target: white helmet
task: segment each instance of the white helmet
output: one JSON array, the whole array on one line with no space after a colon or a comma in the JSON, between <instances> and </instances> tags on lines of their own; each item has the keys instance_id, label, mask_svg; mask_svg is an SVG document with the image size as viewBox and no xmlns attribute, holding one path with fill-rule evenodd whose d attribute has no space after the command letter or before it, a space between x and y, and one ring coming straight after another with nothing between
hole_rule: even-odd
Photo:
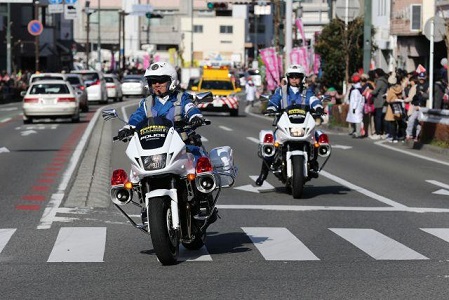
<instances>
[{"instance_id":1,"label":"white helmet","mask_svg":"<svg viewBox=\"0 0 449 300\"><path fill-rule=\"evenodd\" d=\"M144 76L147 80L149 86L151 89L152 79L158 79L166 77L164 82L169 82L168 87L168 92L173 92L176 88L178 84L178 78L176 70L172 65L166 62L157 62L150 65L147 69Z\"/></svg>"},{"instance_id":2,"label":"white helmet","mask_svg":"<svg viewBox=\"0 0 449 300\"><path fill-rule=\"evenodd\" d=\"M287 69L285 75L287 78L290 77L291 74L299 74L305 77L305 70L301 65L293 64Z\"/></svg>"}]
</instances>

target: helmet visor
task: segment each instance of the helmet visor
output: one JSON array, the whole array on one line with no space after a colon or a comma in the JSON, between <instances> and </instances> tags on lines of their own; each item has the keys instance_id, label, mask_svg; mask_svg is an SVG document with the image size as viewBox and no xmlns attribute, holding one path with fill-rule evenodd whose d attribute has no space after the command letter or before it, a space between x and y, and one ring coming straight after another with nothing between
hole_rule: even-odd
<instances>
[{"instance_id":1,"label":"helmet visor","mask_svg":"<svg viewBox=\"0 0 449 300\"><path fill-rule=\"evenodd\" d=\"M290 79L291 78L296 79L300 79L301 81L304 77L304 74L300 73L289 73L287 77Z\"/></svg>"},{"instance_id":2,"label":"helmet visor","mask_svg":"<svg viewBox=\"0 0 449 300\"><path fill-rule=\"evenodd\" d=\"M171 78L170 76L150 76L148 77L147 77L149 85L150 84L163 83L168 82L172 79Z\"/></svg>"}]
</instances>

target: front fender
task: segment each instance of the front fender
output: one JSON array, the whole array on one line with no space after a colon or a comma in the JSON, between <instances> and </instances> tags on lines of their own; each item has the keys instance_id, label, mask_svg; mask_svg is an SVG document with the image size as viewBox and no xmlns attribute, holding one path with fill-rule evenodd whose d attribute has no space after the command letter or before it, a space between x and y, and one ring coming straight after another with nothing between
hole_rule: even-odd
<instances>
[{"instance_id":1,"label":"front fender","mask_svg":"<svg viewBox=\"0 0 449 300\"><path fill-rule=\"evenodd\" d=\"M180 227L179 216L178 207L177 190L175 189L169 189L171 190L163 189L157 189L146 193L145 198L145 202L148 212L149 202L152 198L159 197L163 197L167 196L171 199L170 204L171 202L171 211L173 228L175 229L179 229Z\"/></svg>"},{"instance_id":2,"label":"front fender","mask_svg":"<svg viewBox=\"0 0 449 300\"><path fill-rule=\"evenodd\" d=\"M292 159L290 159L294 156L303 156L304 158L304 176L307 177L308 175L308 171L307 167L308 159L307 152L299 150L293 150L295 151L290 151L286 152L286 161L287 165L286 168L287 178L291 178L293 173L292 170Z\"/></svg>"}]
</instances>

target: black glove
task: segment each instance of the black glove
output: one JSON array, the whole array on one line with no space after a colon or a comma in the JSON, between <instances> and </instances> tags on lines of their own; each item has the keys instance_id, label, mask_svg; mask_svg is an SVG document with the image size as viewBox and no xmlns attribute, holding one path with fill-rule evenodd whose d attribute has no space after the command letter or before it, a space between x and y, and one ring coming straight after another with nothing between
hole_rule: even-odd
<instances>
[{"instance_id":1,"label":"black glove","mask_svg":"<svg viewBox=\"0 0 449 300\"><path fill-rule=\"evenodd\" d=\"M203 125L204 119L200 117L196 116L195 117L194 116L190 122L190 125L193 127L198 127Z\"/></svg>"},{"instance_id":2,"label":"black glove","mask_svg":"<svg viewBox=\"0 0 449 300\"><path fill-rule=\"evenodd\" d=\"M317 114L322 115L324 115L324 109L321 107L317 107L315 110Z\"/></svg>"},{"instance_id":3,"label":"black glove","mask_svg":"<svg viewBox=\"0 0 449 300\"><path fill-rule=\"evenodd\" d=\"M121 141L122 140L128 137L133 135L134 131L134 130L129 127L126 126L124 127L118 131L118 137Z\"/></svg>"},{"instance_id":4,"label":"black glove","mask_svg":"<svg viewBox=\"0 0 449 300\"><path fill-rule=\"evenodd\" d=\"M353 114L357 113L356 112L355 108L354 110L353 108Z\"/></svg>"}]
</instances>

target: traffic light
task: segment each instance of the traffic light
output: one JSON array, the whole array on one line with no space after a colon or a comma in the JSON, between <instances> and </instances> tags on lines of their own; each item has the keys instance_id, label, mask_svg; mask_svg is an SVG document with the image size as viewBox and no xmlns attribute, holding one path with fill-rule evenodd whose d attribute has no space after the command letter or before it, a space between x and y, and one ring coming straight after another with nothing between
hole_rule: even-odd
<instances>
[{"instance_id":1,"label":"traffic light","mask_svg":"<svg viewBox=\"0 0 449 300\"><path fill-rule=\"evenodd\" d=\"M208 2L207 4L207 8L210 10L227 10L228 8L228 3L224 2Z\"/></svg>"}]
</instances>

